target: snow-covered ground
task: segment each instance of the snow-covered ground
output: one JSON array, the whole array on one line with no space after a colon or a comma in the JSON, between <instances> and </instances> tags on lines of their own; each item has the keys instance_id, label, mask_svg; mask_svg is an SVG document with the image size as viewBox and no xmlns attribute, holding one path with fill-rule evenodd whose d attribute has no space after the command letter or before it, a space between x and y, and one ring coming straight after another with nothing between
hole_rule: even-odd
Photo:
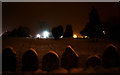
<instances>
[{"instance_id":1,"label":"snow-covered ground","mask_svg":"<svg viewBox=\"0 0 120 75\"><path fill-rule=\"evenodd\" d=\"M18 73L21 72L21 65L22 59L21 59L23 54L30 48L31 48L35 49L38 54L39 62L39 69L41 69L41 64L42 58L47 52L51 50L56 52L59 56L61 60L61 57L67 46L67 45L71 45L74 50L75 50L77 54L78 52L79 58L79 68L75 69L71 69L70 71L64 70L66 69L62 69L55 71L51 72L53 73L55 72L62 73L69 73L67 72L72 73L97 73L95 72L99 73L103 72L104 73L110 73L112 72L117 73L119 72L120 74L120 68L104 69L102 66L100 67L91 68L85 69L85 64L87 60L87 58L91 55L97 55L101 57L103 53L104 52L106 47L110 44L114 44L117 48L118 46L118 50L120 50L120 42L118 41L101 40L98 40L98 42L94 42L90 39L78 39L68 38L56 40L52 39L40 39L24 38L6 38L8 39L3 39L2 42L2 48L5 48L11 46L9 47L13 47L16 52L18 64L17 62L17 71ZM42 71L40 70L39 70L35 73L39 73Z\"/></svg>"}]
</instances>

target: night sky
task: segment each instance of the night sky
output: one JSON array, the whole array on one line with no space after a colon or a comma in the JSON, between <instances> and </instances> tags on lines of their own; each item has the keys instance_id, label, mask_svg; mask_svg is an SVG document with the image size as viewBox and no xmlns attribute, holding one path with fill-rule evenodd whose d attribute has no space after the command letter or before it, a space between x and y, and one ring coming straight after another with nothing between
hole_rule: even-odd
<instances>
[{"instance_id":1,"label":"night sky","mask_svg":"<svg viewBox=\"0 0 120 75\"><path fill-rule=\"evenodd\" d=\"M11 30L15 28L16 28L21 25L24 26L29 27L33 35L37 33L38 28L39 24L39 21L44 21L49 24L50 24L50 28L55 27L53 26L61 25L65 28L67 24L71 24L74 32L75 33L79 34L80 32L85 26L89 21L89 14L91 10L91 9L93 5L98 11L100 18L101 22L103 22L107 20L109 18L114 16L118 16L120 12L119 11L119 6L117 2L109 2L99 3L93 2L95 3L89 2L90 3L76 2L62 2L64 3L48 2L45 3L41 2L32 3L24 2L19 3L13 2L7 2L2 4L2 31L4 32L6 30Z\"/></svg>"}]
</instances>

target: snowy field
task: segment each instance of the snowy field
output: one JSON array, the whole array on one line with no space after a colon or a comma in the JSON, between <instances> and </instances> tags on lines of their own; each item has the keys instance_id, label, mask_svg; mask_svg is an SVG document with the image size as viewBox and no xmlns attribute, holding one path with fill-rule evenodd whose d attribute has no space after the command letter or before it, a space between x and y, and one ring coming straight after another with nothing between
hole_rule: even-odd
<instances>
[{"instance_id":1,"label":"snowy field","mask_svg":"<svg viewBox=\"0 0 120 75\"><path fill-rule=\"evenodd\" d=\"M23 54L30 48L31 48L35 49L38 54L39 62L39 70L36 72L32 72L32 74L30 75L34 74L45 73L47 72L42 72L41 67L42 58L46 53L47 55L47 52L51 50L56 52L59 56L61 60L61 57L67 46L67 45L71 45L72 47L76 52L79 56L79 68L73 69L69 70L71 71L67 71L67 70L62 68L59 70L57 70L50 73L88 73L86 74L93 73L119 73L120 75L120 68L112 68L106 69L101 66L100 67L90 68L85 69L85 64L87 60L88 57L92 55L97 55L101 57L103 53L104 52L106 47L110 44L114 44L117 48L118 46L118 50L120 50L120 42L118 41L99 40L97 41L99 42L94 42L90 39L77 39L69 38L56 40L50 39L41 39L19 38L6 38L8 39L3 39L2 42L2 48L11 47L13 47L16 52L18 64L17 62L17 72L16 70L15 74L20 73L24 73L22 72L21 72L22 60L21 62L22 58L21 60ZM29 71L28 75L31 73Z\"/></svg>"}]
</instances>

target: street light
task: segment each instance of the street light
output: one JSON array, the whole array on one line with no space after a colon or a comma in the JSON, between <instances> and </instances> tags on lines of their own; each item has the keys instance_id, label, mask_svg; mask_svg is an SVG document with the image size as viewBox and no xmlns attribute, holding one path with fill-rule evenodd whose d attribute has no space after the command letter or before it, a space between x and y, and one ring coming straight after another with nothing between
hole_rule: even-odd
<instances>
[{"instance_id":1,"label":"street light","mask_svg":"<svg viewBox=\"0 0 120 75\"><path fill-rule=\"evenodd\" d=\"M40 38L40 34L38 34L37 33L36 38Z\"/></svg>"},{"instance_id":2,"label":"street light","mask_svg":"<svg viewBox=\"0 0 120 75\"><path fill-rule=\"evenodd\" d=\"M44 31L43 33L43 37L46 38L50 37L49 36L49 32L48 31Z\"/></svg>"}]
</instances>

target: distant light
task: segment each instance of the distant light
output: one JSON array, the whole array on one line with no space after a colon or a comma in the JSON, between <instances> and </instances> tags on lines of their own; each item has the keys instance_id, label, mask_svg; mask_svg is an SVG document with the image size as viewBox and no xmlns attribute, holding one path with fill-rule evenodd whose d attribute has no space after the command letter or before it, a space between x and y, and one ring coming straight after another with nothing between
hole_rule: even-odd
<instances>
[{"instance_id":1,"label":"distant light","mask_svg":"<svg viewBox=\"0 0 120 75\"><path fill-rule=\"evenodd\" d=\"M49 32L48 31L44 31L43 33L43 37L46 38L50 37L49 36Z\"/></svg>"},{"instance_id":2,"label":"distant light","mask_svg":"<svg viewBox=\"0 0 120 75\"><path fill-rule=\"evenodd\" d=\"M88 38L86 35L85 38Z\"/></svg>"},{"instance_id":3,"label":"distant light","mask_svg":"<svg viewBox=\"0 0 120 75\"><path fill-rule=\"evenodd\" d=\"M74 33L73 38L77 38L77 35L75 34Z\"/></svg>"},{"instance_id":4,"label":"distant light","mask_svg":"<svg viewBox=\"0 0 120 75\"><path fill-rule=\"evenodd\" d=\"M40 38L41 36L42 35L38 34L37 33L36 38Z\"/></svg>"},{"instance_id":5,"label":"distant light","mask_svg":"<svg viewBox=\"0 0 120 75\"><path fill-rule=\"evenodd\" d=\"M82 38L84 37L81 35L77 37Z\"/></svg>"},{"instance_id":6,"label":"distant light","mask_svg":"<svg viewBox=\"0 0 120 75\"><path fill-rule=\"evenodd\" d=\"M104 30L103 32L104 36L106 34Z\"/></svg>"},{"instance_id":7,"label":"distant light","mask_svg":"<svg viewBox=\"0 0 120 75\"><path fill-rule=\"evenodd\" d=\"M63 38L63 34L62 36L59 38Z\"/></svg>"}]
</instances>

